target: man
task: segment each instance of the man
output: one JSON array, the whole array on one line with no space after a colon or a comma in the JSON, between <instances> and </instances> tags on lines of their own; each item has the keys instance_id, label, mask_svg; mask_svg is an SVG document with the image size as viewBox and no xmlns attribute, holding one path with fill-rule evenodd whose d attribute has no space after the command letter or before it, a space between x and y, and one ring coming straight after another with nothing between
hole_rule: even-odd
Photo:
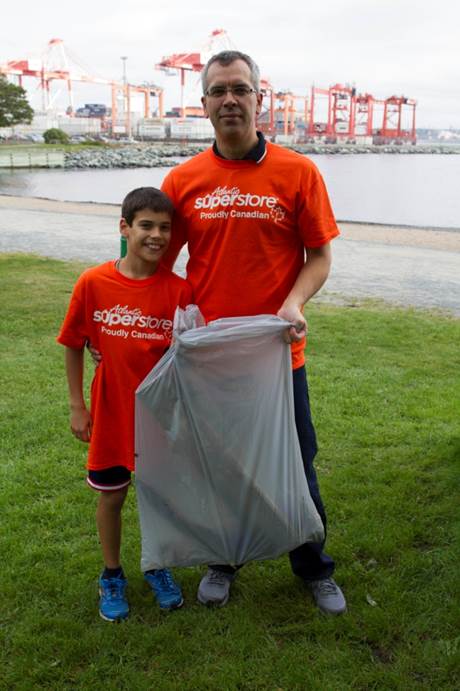
<instances>
[{"instance_id":1,"label":"man","mask_svg":"<svg viewBox=\"0 0 460 691\"><path fill-rule=\"evenodd\" d=\"M317 450L315 433L311 420L304 360L304 351L307 326L303 313L304 304L319 290L327 278L331 262L330 241L338 232L322 177L312 162L300 155L265 141L256 128L256 120L261 110L262 98L258 67L249 56L237 51L224 51L210 58L202 73L203 93L202 104L215 129L215 141L213 147L175 168L167 175L162 188L172 200L176 209L170 248L165 256L166 264L172 266L182 246L187 242L190 256L187 266L187 277L193 288L196 301L207 320L224 317L274 313L293 324L286 335L292 349L296 425L310 493L325 526L326 518L317 483L313 460ZM347 610L344 596L332 577L335 562L324 553L322 544L304 544L289 554L292 570L308 584L320 609L330 614L339 614ZM226 605L236 569L227 565L211 565L201 581L197 599L203 604Z\"/></svg>"}]
</instances>

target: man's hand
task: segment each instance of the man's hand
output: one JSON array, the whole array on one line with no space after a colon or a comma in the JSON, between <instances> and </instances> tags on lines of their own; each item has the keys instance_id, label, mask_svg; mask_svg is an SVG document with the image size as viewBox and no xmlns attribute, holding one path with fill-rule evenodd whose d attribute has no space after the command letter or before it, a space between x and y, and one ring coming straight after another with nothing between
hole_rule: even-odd
<instances>
[{"instance_id":1,"label":"man's hand","mask_svg":"<svg viewBox=\"0 0 460 691\"><path fill-rule=\"evenodd\" d=\"M321 287L327 278L331 262L331 252L329 242L317 248L307 248L307 260L300 271L290 292L276 315L291 323L292 327L288 329L285 335L285 340L289 343L301 341L307 335L307 323L303 314L303 307Z\"/></svg>"},{"instance_id":2,"label":"man's hand","mask_svg":"<svg viewBox=\"0 0 460 691\"><path fill-rule=\"evenodd\" d=\"M287 343L292 343L301 341L306 336L308 327L306 320L299 306L296 304L285 302L278 312L277 316L291 323L293 325L284 333L284 338Z\"/></svg>"},{"instance_id":3,"label":"man's hand","mask_svg":"<svg viewBox=\"0 0 460 691\"><path fill-rule=\"evenodd\" d=\"M102 356L100 352L88 341L87 346L88 352L89 352L95 366L96 367L98 367L102 360Z\"/></svg>"},{"instance_id":4,"label":"man's hand","mask_svg":"<svg viewBox=\"0 0 460 691\"><path fill-rule=\"evenodd\" d=\"M92 424L91 416L86 406L82 407L71 407L70 423L71 431L76 438L87 443L90 441Z\"/></svg>"}]
</instances>

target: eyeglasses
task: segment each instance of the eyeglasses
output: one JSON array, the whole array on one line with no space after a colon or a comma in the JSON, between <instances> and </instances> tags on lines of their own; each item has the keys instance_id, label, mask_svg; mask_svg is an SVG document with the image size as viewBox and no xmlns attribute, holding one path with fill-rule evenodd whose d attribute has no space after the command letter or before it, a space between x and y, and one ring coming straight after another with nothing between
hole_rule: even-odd
<instances>
[{"instance_id":1,"label":"eyeglasses","mask_svg":"<svg viewBox=\"0 0 460 691\"><path fill-rule=\"evenodd\" d=\"M217 86L211 87L205 91L205 95L212 98L221 98L225 96L229 91L235 98L242 98L247 96L253 93L257 93L255 89L243 84L239 85L238 84L234 86Z\"/></svg>"}]
</instances>

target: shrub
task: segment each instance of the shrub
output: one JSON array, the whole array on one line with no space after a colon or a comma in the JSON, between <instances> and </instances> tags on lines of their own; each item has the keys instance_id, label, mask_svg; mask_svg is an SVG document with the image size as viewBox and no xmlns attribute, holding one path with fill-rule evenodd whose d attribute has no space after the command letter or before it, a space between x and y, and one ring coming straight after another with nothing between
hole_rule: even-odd
<instances>
[{"instance_id":1,"label":"shrub","mask_svg":"<svg viewBox=\"0 0 460 691\"><path fill-rule=\"evenodd\" d=\"M67 134L63 130L56 128L52 128L47 130L43 133L43 137L46 144L69 144L69 138Z\"/></svg>"}]
</instances>

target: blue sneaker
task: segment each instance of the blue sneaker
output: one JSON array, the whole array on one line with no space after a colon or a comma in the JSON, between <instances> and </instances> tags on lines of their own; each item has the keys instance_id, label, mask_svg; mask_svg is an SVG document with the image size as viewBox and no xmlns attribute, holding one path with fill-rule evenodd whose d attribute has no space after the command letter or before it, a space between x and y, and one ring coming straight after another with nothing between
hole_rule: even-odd
<instances>
[{"instance_id":1,"label":"blue sneaker","mask_svg":"<svg viewBox=\"0 0 460 691\"><path fill-rule=\"evenodd\" d=\"M148 572L144 573L144 577L152 589L161 609L167 610L180 608L184 602L180 588L175 582L169 569L158 569L153 572Z\"/></svg>"},{"instance_id":2,"label":"blue sneaker","mask_svg":"<svg viewBox=\"0 0 460 691\"><path fill-rule=\"evenodd\" d=\"M126 578L115 577L109 578L103 578L102 575L99 579L99 592L100 596L99 613L102 619L106 621L113 622L121 621L127 618L129 611L129 606L125 595L125 591L127 582Z\"/></svg>"}]
</instances>

